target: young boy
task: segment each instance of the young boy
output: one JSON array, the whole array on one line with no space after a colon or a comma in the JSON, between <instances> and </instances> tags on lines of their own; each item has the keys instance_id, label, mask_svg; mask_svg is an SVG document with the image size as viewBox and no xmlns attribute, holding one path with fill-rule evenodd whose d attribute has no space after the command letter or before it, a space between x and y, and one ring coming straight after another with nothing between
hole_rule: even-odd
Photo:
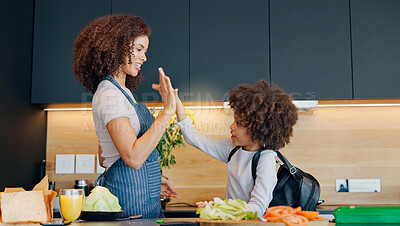
<instances>
[{"instance_id":1,"label":"young boy","mask_svg":"<svg viewBox=\"0 0 400 226\"><path fill-rule=\"evenodd\" d=\"M185 140L191 145L219 160L227 163L228 179L226 194L226 199L240 199L247 202L251 211L256 212L258 217L264 216L263 215L273 197L273 191L277 182L276 171L276 151L288 144L298 117L296 108L292 102L291 96L285 93L281 89L270 87L268 83L262 80L252 85L241 85L230 91L229 103L234 112L234 123L230 126L231 132L231 139L217 139L203 135L196 130L184 111L184 107L178 96L176 95L177 104L176 109L177 119ZM257 177L254 183L252 176L251 164L254 154L263 148L256 171ZM232 157L228 163L229 153L237 146L241 147Z\"/></svg>"}]
</instances>

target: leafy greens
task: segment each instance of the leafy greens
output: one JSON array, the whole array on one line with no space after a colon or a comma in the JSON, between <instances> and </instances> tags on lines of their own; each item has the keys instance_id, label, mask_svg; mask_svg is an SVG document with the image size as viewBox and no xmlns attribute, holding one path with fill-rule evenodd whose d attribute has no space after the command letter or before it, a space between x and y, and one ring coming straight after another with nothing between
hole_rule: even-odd
<instances>
[{"instance_id":1,"label":"leafy greens","mask_svg":"<svg viewBox=\"0 0 400 226\"><path fill-rule=\"evenodd\" d=\"M249 211L248 205L246 202L239 199L234 200L230 199L226 200L223 200L217 197L212 201L204 203L207 205L203 208L198 208L196 214L200 214L200 218L204 220L215 220L219 219L226 220L234 220L238 221L244 219L244 220L253 219L257 218L257 212Z\"/></svg>"},{"instance_id":2,"label":"leafy greens","mask_svg":"<svg viewBox=\"0 0 400 226\"><path fill-rule=\"evenodd\" d=\"M111 193L107 188L100 186L96 186L91 192L87 198L84 204L83 209L85 211L109 211L114 212L121 211L121 206L119 205L118 198Z\"/></svg>"}]
</instances>

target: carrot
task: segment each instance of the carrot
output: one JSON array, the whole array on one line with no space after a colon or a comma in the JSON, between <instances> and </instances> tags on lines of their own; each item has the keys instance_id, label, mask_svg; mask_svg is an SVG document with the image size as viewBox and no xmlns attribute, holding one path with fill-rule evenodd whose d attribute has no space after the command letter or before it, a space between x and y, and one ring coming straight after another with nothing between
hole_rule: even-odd
<instances>
[{"instance_id":1,"label":"carrot","mask_svg":"<svg viewBox=\"0 0 400 226\"><path fill-rule=\"evenodd\" d=\"M295 208L294 209L294 213L298 213L302 211L302 210L300 206Z\"/></svg>"},{"instance_id":2,"label":"carrot","mask_svg":"<svg viewBox=\"0 0 400 226\"><path fill-rule=\"evenodd\" d=\"M309 220L305 217L300 215L294 214L291 215L286 217L285 217L281 220L288 226L304 226L308 225Z\"/></svg>"},{"instance_id":3,"label":"carrot","mask_svg":"<svg viewBox=\"0 0 400 226\"><path fill-rule=\"evenodd\" d=\"M267 214L273 217L276 217L281 216L285 214L294 213L294 209L292 207L288 206L272 206L274 207L269 207L266 211Z\"/></svg>"},{"instance_id":4,"label":"carrot","mask_svg":"<svg viewBox=\"0 0 400 226\"><path fill-rule=\"evenodd\" d=\"M287 213L277 216L272 216L266 213L264 216L265 220L266 218L268 222L283 222L282 220L283 218L293 214L294 213Z\"/></svg>"},{"instance_id":5,"label":"carrot","mask_svg":"<svg viewBox=\"0 0 400 226\"><path fill-rule=\"evenodd\" d=\"M303 211L302 212L301 207L293 208L289 206L276 206L272 207L269 207L266 211L264 215L264 218L269 222L283 222L288 226L303 226L308 225L308 222L312 220L319 220L323 218L319 217L318 216L319 212L315 211Z\"/></svg>"},{"instance_id":6,"label":"carrot","mask_svg":"<svg viewBox=\"0 0 400 226\"><path fill-rule=\"evenodd\" d=\"M282 222L282 218L280 217L274 217L268 216L264 218L267 219L268 222Z\"/></svg>"},{"instance_id":7,"label":"carrot","mask_svg":"<svg viewBox=\"0 0 400 226\"><path fill-rule=\"evenodd\" d=\"M301 211L297 214L299 214L305 217L309 220L313 220L316 219L319 213L320 212L314 211Z\"/></svg>"}]
</instances>

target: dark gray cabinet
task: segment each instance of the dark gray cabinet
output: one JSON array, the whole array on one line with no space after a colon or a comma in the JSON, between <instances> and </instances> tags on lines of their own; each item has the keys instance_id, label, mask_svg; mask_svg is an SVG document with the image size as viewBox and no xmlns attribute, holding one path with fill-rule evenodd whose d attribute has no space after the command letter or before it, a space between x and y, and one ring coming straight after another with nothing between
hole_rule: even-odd
<instances>
[{"instance_id":1,"label":"dark gray cabinet","mask_svg":"<svg viewBox=\"0 0 400 226\"><path fill-rule=\"evenodd\" d=\"M149 0L145 1L137 0L113 0L112 5L113 14L125 13L141 16L152 29L152 33L150 37L149 48L147 54L147 62L143 63L142 71L144 75L144 80L137 91L133 92L138 101L162 101L159 93L151 88L152 83L159 83L158 67L162 66L165 72L171 79L173 86L179 89L179 94L183 100L188 100L189 86L189 0Z\"/></svg>"},{"instance_id":2,"label":"dark gray cabinet","mask_svg":"<svg viewBox=\"0 0 400 226\"><path fill-rule=\"evenodd\" d=\"M382 1L368 0L351 0L352 43L353 55L354 96L354 98L400 98L400 46L400 1L396 0L386 0Z\"/></svg>"},{"instance_id":3,"label":"dark gray cabinet","mask_svg":"<svg viewBox=\"0 0 400 226\"><path fill-rule=\"evenodd\" d=\"M292 95L296 99L323 99L352 98L351 52L350 47L350 35L349 4L347 0L326 1L312 0L305 0L301 1L293 0L270 0L271 66L271 77L273 84L278 85Z\"/></svg>"},{"instance_id":4,"label":"dark gray cabinet","mask_svg":"<svg viewBox=\"0 0 400 226\"><path fill-rule=\"evenodd\" d=\"M190 1L190 86L191 100L221 100L227 97L226 92L234 88L241 83L252 83L261 79L270 80L269 72L268 5L268 0L254 0L250 1L236 0L205 0L197 1Z\"/></svg>"},{"instance_id":5,"label":"dark gray cabinet","mask_svg":"<svg viewBox=\"0 0 400 226\"><path fill-rule=\"evenodd\" d=\"M234 0L150 0L146 1L134 0L62 0L58 1L42 0L35 2L31 103L39 104L56 103L90 102L92 97L75 78L72 71L73 43L80 30L93 19L109 14L127 13L142 16L152 29L147 61L142 68L145 78L139 89L133 92L138 101L161 101L159 93L151 88L151 83L158 83L158 67L162 66L171 78L174 87L178 88L182 100L226 100L228 91L243 83L251 83L263 79L284 89L297 99L400 98L400 69L399 65L400 59L400 0L342 0L330 1L308 0L254 0L250 1Z\"/></svg>"},{"instance_id":6,"label":"dark gray cabinet","mask_svg":"<svg viewBox=\"0 0 400 226\"><path fill-rule=\"evenodd\" d=\"M111 13L111 0L87 0L83 1L77 0L60 0L58 1L48 0L35 1L34 41L33 57L32 76L32 84L31 103L39 104L46 103L91 102L91 95L87 93L82 85L76 81L72 71L73 49L73 43L82 28L94 19Z\"/></svg>"},{"instance_id":7,"label":"dark gray cabinet","mask_svg":"<svg viewBox=\"0 0 400 226\"><path fill-rule=\"evenodd\" d=\"M3 107L0 114L1 121L0 134L0 148L1 152L0 163L0 191L3 191L5 187L22 187L30 191L40 180L40 161L46 158L46 128L47 118L46 113L41 107L30 104L32 47L34 4L34 0L19 0L17 1L2 1L1 6L0 21L0 44L1 54L0 58L1 78L0 89L3 94L0 97L0 101Z\"/></svg>"}]
</instances>

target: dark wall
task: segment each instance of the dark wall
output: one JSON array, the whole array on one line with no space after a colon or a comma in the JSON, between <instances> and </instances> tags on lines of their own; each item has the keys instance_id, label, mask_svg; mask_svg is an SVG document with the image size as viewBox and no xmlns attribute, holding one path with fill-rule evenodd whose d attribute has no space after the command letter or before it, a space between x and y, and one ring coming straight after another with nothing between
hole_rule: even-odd
<instances>
[{"instance_id":1,"label":"dark wall","mask_svg":"<svg viewBox=\"0 0 400 226\"><path fill-rule=\"evenodd\" d=\"M0 97L1 109L0 118L1 122L0 129L0 191L3 191L4 187L13 187L20 186L27 190L31 190L35 184L39 182L40 178L40 160L45 159L46 143L46 113L39 107L30 104L31 80L32 44L34 4L34 0L12 0L12 1L1 1L0 14L0 75L1 79L0 86L1 93Z\"/></svg>"}]
</instances>

